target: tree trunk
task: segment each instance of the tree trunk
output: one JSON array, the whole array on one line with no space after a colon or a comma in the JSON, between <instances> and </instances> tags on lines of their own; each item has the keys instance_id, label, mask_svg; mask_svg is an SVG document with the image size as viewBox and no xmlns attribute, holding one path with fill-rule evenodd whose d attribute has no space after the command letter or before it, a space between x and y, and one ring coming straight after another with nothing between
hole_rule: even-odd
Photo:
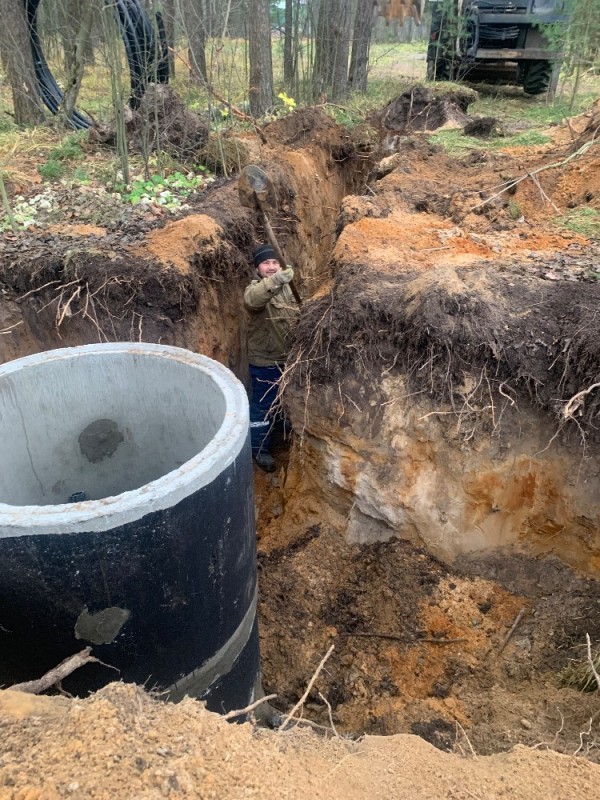
<instances>
[{"instance_id":1,"label":"tree trunk","mask_svg":"<svg viewBox=\"0 0 600 800\"><path fill-rule=\"evenodd\" d=\"M347 94L348 88L348 63L350 48L351 18L351 3L346 2L346 0L341 0L337 5L338 14L336 15L337 24L334 30L334 34L336 46L333 68L332 85L331 94L333 102L339 102L344 100Z\"/></svg>"},{"instance_id":2,"label":"tree trunk","mask_svg":"<svg viewBox=\"0 0 600 800\"><path fill-rule=\"evenodd\" d=\"M34 125L43 121L44 117L42 102L38 94L33 62L28 32L28 25L23 3L12 0L0 0L0 51L12 92L15 121L20 125Z\"/></svg>"},{"instance_id":3,"label":"tree trunk","mask_svg":"<svg viewBox=\"0 0 600 800\"><path fill-rule=\"evenodd\" d=\"M270 4L269 0L250 0L249 7L249 63L250 67L249 78L249 94L251 114L256 118L264 115L273 104L273 77L272 62L270 16L269 17Z\"/></svg>"},{"instance_id":4,"label":"tree trunk","mask_svg":"<svg viewBox=\"0 0 600 800\"><path fill-rule=\"evenodd\" d=\"M283 60L284 80L285 87L291 95L293 91L294 77L293 43L294 37L294 28L293 24L294 16L293 12L294 8L294 0L285 0L285 19L284 42Z\"/></svg>"},{"instance_id":5,"label":"tree trunk","mask_svg":"<svg viewBox=\"0 0 600 800\"><path fill-rule=\"evenodd\" d=\"M174 52L175 44L175 19L176 15L175 8L175 0L163 0L163 17L168 50L169 75L171 80L175 77L175 56Z\"/></svg>"},{"instance_id":6,"label":"tree trunk","mask_svg":"<svg viewBox=\"0 0 600 800\"><path fill-rule=\"evenodd\" d=\"M317 8L317 18L315 24L315 57L312 80L313 98L317 101L324 101L327 96L327 91L331 84L332 62L330 58L332 41L330 41L328 25L329 21L328 8L331 0L319 0Z\"/></svg>"},{"instance_id":7,"label":"tree trunk","mask_svg":"<svg viewBox=\"0 0 600 800\"><path fill-rule=\"evenodd\" d=\"M233 38L247 38L247 30L248 10L246 0L238 0L232 4L229 25L229 35Z\"/></svg>"},{"instance_id":8,"label":"tree trunk","mask_svg":"<svg viewBox=\"0 0 600 800\"><path fill-rule=\"evenodd\" d=\"M64 70L66 77L73 74L75 43L78 32L81 27L81 11L79 5L78 0L60 0L55 6L55 17L63 50L63 58Z\"/></svg>"},{"instance_id":9,"label":"tree trunk","mask_svg":"<svg viewBox=\"0 0 600 800\"><path fill-rule=\"evenodd\" d=\"M188 52L191 76L206 85L208 80L206 58L206 40L207 36L205 24L205 9L203 0L184 0L184 27L188 40Z\"/></svg>"},{"instance_id":10,"label":"tree trunk","mask_svg":"<svg viewBox=\"0 0 600 800\"><path fill-rule=\"evenodd\" d=\"M67 123L71 121L78 94L80 89L86 62L86 52L90 38L95 10L95 4L93 0L85 0L81 5L80 28L74 41L72 55L69 60L71 64L71 71L68 75L67 83L63 99L63 116Z\"/></svg>"},{"instance_id":11,"label":"tree trunk","mask_svg":"<svg viewBox=\"0 0 600 800\"><path fill-rule=\"evenodd\" d=\"M349 73L349 84L351 89L362 91L366 91L367 83L369 51L374 19L374 0L358 0L354 24L354 32Z\"/></svg>"},{"instance_id":12,"label":"tree trunk","mask_svg":"<svg viewBox=\"0 0 600 800\"><path fill-rule=\"evenodd\" d=\"M315 46L315 59L313 71L313 96L315 100L323 100L328 98L338 101L345 96L347 89L348 61L350 33L351 11L351 4L344 0L320 0L316 25Z\"/></svg>"}]
</instances>

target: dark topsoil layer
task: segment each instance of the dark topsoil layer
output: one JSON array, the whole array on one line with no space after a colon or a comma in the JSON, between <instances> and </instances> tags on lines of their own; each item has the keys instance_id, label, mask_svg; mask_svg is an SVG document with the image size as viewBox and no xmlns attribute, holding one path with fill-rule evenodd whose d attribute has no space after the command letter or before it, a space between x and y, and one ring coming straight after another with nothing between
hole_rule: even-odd
<instances>
[{"instance_id":1,"label":"dark topsoil layer","mask_svg":"<svg viewBox=\"0 0 600 800\"><path fill-rule=\"evenodd\" d=\"M304 357L295 371L296 380L302 384L308 379L325 383L351 373L376 379L384 369L408 375L412 391L425 390L438 401L463 406L465 375L474 375L480 382L479 398L493 395L500 408L523 393L542 409L564 421L565 403L577 393L600 381L600 344L599 331L600 286L597 281L551 282L528 274L527 267L497 266L493 272L489 264L480 267L435 269L427 273L379 274L363 264L338 272L331 292L306 308L300 322L294 359L301 352ZM600 437L600 392L592 392L569 409L579 430L594 439Z\"/></svg>"}]
</instances>

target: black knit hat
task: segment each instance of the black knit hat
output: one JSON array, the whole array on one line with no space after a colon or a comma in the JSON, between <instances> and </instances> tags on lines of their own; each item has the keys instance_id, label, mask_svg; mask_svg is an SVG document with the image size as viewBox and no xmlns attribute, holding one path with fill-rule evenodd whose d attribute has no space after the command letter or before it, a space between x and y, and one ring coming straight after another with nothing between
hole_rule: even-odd
<instances>
[{"instance_id":1,"label":"black knit hat","mask_svg":"<svg viewBox=\"0 0 600 800\"><path fill-rule=\"evenodd\" d=\"M254 250L252 255L254 263L256 269L263 262L270 259L276 259L277 257L275 252L273 248L270 244L261 244L258 248Z\"/></svg>"}]
</instances>

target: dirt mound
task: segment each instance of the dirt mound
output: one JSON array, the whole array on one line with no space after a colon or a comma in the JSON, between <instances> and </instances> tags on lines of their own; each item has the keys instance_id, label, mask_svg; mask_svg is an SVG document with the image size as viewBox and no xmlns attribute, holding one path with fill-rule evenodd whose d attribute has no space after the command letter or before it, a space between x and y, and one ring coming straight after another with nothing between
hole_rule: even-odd
<instances>
[{"instance_id":1,"label":"dirt mound","mask_svg":"<svg viewBox=\"0 0 600 800\"><path fill-rule=\"evenodd\" d=\"M361 125L351 130L346 129L336 123L322 108L314 107L297 111L268 124L264 129L270 145L282 146L291 150L306 149L313 152L320 150L339 165L349 162L358 157L364 161L370 159L376 148L376 133L369 125ZM357 172L362 173L365 168L364 164Z\"/></svg>"},{"instance_id":2,"label":"dirt mound","mask_svg":"<svg viewBox=\"0 0 600 800\"><path fill-rule=\"evenodd\" d=\"M599 768L584 760L518 747L512 753L476 759L441 752L416 736L366 737L357 742L336 738L330 739L297 729L284 735L253 729L249 724L237 726L205 711L200 703L186 699L179 705L162 704L132 685L112 684L86 701L67 701L62 698L38 698L11 692L0 693L1 722L3 747L0 757L0 797L4 800L55 800L69 796L102 800L137 797L141 800L197 798L311 798L327 800L363 800L370 797L410 797L416 800L444 797L466 800L472 796L494 798L507 795L518 800L557 796L596 800Z\"/></svg>"},{"instance_id":3,"label":"dirt mound","mask_svg":"<svg viewBox=\"0 0 600 800\"><path fill-rule=\"evenodd\" d=\"M596 139L600 131L600 99L596 99L590 109L574 117L569 118L562 123L563 126L568 128L572 138L574 133L577 136L578 146L592 139Z\"/></svg>"},{"instance_id":4,"label":"dirt mound","mask_svg":"<svg viewBox=\"0 0 600 800\"><path fill-rule=\"evenodd\" d=\"M497 128L498 122L497 118L493 117L476 117L465 125L463 131L465 135L486 138L491 136Z\"/></svg>"},{"instance_id":5,"label":"dirt mound","mask_svg":"<svg viewBox=\"0 0 600 800\"><path fill-rule=\"evenodd\" d=\"M408 89L388 104L380 115L380 124L383 129L389 131L406 133L416 131L432 131L452 123L458 127L464 126L468 121L467 110L469 105L477 99L477 93L472 90L464 89L445 93L435 92L420 85L416 85Z\"/></svg>"},{"instance_id":6,"label":"dirt mound","mask_svg":"<svg viewBox=\"0 0 600 800\"><path fill-rule=\"evenodd\" d=\"M143 247L138 249L140 253L150 254L164 263L175 265L182 273L189 273L196 254L202 250L208 258L212 252L219 257L217 253L221 248L223 232L213 218L206 215L190 215L183 219L168 223L162 228L158 228L149 233L145 240Z\"/></svg>"},{"instance_id":7,"label":"dirt mound","mask_svg":"<svg viewBox=\"0 0 600 800\"><path fill-rule=\"evenodd\" d=\"M172 87L166 84L150 84L141 101L139 109L133 110L128 108L124 109L127 138L130 147L142 153L152 152L158 147L176 158L186 159L196 156L207 143L209 130L205 121L197 114L189 110L176 93ZM112 146L116 146L117 136L115 123L97 124L89 131L90 141Z\"/></svg>"},{"instance_id":8,"label":"dirt mound","mask_svg":"<svg viewBox=\"0 0 600 800\"><path fill-rule=\"evenodd\" d=\"M328 139L334 131L340 134L340 128L326 113L322 108L305 108L294 112L278 119L265 126L264 131L270 143L276 143L288 147L305 147L323 138Z\"/></svg>"}]
</instances>

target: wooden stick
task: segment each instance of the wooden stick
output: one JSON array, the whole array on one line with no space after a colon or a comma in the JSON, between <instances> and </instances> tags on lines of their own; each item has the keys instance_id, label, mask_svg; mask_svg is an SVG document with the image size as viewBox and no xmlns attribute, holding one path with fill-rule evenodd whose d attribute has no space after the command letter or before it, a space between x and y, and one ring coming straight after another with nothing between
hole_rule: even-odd
<instances>
[{"instance_id":1,"label":"wooden stick","mask_svg":"<svg viewBox=\"0 0 600 800\"><path fill-rule=\"evenodd\" d=\"M409 644L427 643L444 645L465 642L467 638L435 638L431 637L425 638L421 638L414 640L394 634L382 633L360 632L347 632L341 635L349 637L363 637L388 639Z\"/></svg>"},{"instance_id":2,"label":"wooden stick","mask_svg":"<svg viewBox=\"0 0 600 800\"><path fill-rule=\"evenodd\" d=\"M8 689L34 694L39 694L47 690L60 682L74 671L88 663L98 663L113 669L117 668L104 663L91 655L91 647L87 647L78 653L71 656L61 662L55 667L47 672L39 679L12 685Z\"/></svg>"},{"instance_id":3,"label":"wooden stick","mask_svg":"<svg viewBox=\"0 0 600 800\"><path fill-rule=\"evenodd\" d=\"M270 243L274 250L281 267L283 270L287 269L286 261L282 250L279 245L266 213L263 208L262 204L255 192L256 202L258 208L262 223ZM295 299L299 306L302 306L302 300L294 280L292 280L289 285Z\"/></svg>"},{"instance_id":4,"label":"wooden stick","mask_svg":"<svg viewBox=\"0 0 600 800\"><path fill-rule=\"evenodd\" d=\"M498 656L502 653L521 621L526 611L526 608L522 608L517 615L510 629L506 635L498 652Z\"/></svg>"},{"instance_id":5,"label":"wooden stick","mask_svg":"<svg viewBox=\"0 0 600 800\"><path fill-rule=\"evenodd\" d=\"M279 732L283 731L298 709L303 705L324 665L335 648L335 645L332 644L324 657L319 664L315 672L314 672L304 693L300 699L285 718L279 728Z\"/></svg>"},{"instance_id":6,"label":"wooden stick","mask_svg":"<svg viewBox=\"0 0 600 800\"><path fill-rule=\"evenodd\" d=\"M262 704L276 698L278 696L275 694L271 694L263 697L244 708L237 710L233 710L223 715L223 719L228 720L240 716L249 712L253 710Z\"/></svg>"}]
</instances>

